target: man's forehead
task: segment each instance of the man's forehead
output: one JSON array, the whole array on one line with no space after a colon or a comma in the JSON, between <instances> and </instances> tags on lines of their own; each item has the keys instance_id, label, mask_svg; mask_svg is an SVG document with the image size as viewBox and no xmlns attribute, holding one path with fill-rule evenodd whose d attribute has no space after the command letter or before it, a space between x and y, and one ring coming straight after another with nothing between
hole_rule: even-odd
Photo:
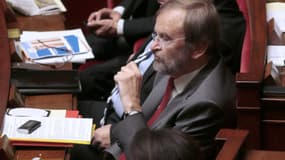
<instances>
[{"instance_id":1,"label":"man's forehead","mask_svg":"<svg viewBox=\"0 0 285 160\"><path fill-rule=\"evenodd\" d=\"M170 10L170 12L161 12L157 17L155 25L155 31L159 32L160 31L164 31L168 32L172 31L177 32L183 32L183 27L185 15L185 14L186 13L181 10Z\"/></svg>"},{"instance_id":2,"label":"man's forehead","mask_svg":"<svg viewBox=\"0 0 285 160\"><path fill-rule=\"evenodd\" d=\"M179 22L183 23L184 20L186 15L186 11L185 10L176 8L177 9L162 10L164 11L160 12L156 18L156 22L163 23L161 22L166 23L170 23L174 24Z\"/></svg>"}]
</instances>

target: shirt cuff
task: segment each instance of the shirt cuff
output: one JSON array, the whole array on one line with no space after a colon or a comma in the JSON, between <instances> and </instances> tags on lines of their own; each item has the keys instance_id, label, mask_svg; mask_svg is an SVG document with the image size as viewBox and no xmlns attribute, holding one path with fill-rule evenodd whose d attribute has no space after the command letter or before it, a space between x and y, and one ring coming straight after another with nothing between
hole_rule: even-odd
<instances>
[{"instance_id":1,"label":"shirt cuff","mask_svg":"<svg viewBox=\"0 0 285 160\"><path fill-rule=\"evenodd\" d=\"M115 6L117 7L113 8L113 11L119 12L122 16L123 14L125 10L126 9L122 6Z\"/></svg>"},{"instance_id":2,"label":"shirt cuff","mask_svg":"<svg viewBox=\"0 0 285 160\"><path fill-rule=\"evenodd\" d=\"M119 35L123 35L124 33L123 32L124 24L124 20L122 19L120 19L117 24L117 34Z\"/></svg>"}]
</instances>

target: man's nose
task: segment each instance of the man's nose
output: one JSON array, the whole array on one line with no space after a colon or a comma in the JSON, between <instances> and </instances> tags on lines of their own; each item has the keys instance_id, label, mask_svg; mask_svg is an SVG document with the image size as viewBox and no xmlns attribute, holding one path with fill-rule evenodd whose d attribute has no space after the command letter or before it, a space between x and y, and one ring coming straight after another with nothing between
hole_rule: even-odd
<instances>
[{"instance_id":1,"label":"man's nose","mask_svg":"<svg viewBox=\"0 0 285 160\"><path fill-rule=\"evenodd\" d=\"M153 41L152 46L151 44L151 49L155 55L155 51L161 50L161 46L159 42L160 41Z\"/></svg>"}]
</instances>

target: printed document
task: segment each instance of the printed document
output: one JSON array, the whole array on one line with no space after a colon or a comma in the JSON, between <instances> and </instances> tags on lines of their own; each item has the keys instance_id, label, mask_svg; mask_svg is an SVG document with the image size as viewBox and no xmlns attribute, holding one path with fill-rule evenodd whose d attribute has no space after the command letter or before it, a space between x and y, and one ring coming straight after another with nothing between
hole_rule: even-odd
<instances>
[{"instance_id":1,"label":"printed document","mask_svg":"<svg viewBox=\"0 0 285 160\"><path fill-rule=\"evenodd\" d=\"M266 11L267 21L270 21L273 17L274 21L274 29L278 36L281 37L282 37L282 33L284 33L285 31L285 3L283 2L274 2L270 3L266 3Z\"/></svg>"},{"instance_id":2,"label":"printed document","mask_svg":"<svg viewBox=\"0 0 285 160\"><path fill-rule=\"evenodd\" d=\"M70 29L72 30L52 31L41 32L33 31L24 31L20 37L20 42L16 42L15 47L16 45L16 50L19 56L24 62L29 63L37 63L41 64L60 63L68 62L79 63L85 63L86 60L94 58L94 55L81 29ZM23 52L27 52L23 56Z\"/></svg>"},{"instance_id":3,"label":"printed document","mask_svg":"<svg viewBox=\"0 0 285 160\"><path fill-rule=\"evenodd\" d=\"M23 14L29 16L41 15L45 15L58 14L62 12L66 12L67 11L64 5L61 0L6 0L14 9Z\"/></svg>"},{"instance_id":4,"label":"printed document","mask_svg":"<svg viewBox=\"0 0 285 160\"><path fill-rule=\"evenodd\" d=\"M285 46L283 45L268 45L267 48L267 63L272 62L274 65L279 66L284 66L285 64Z\"/></svg>"},{"instance_id":5,"label":"printed document","mask_svg":"<svg viewBox=\"0 0 285 160\"><path fill-rule=\"evenodd\" d=\"M13 141L42 142L64 143L83 144L90 144L92 135L92 118L69 118L47 117L24 117L12 116L5 114L2 136L7 134L9 140ZM28 120L35 120L41 122L41 126L31 133L30 134L22 133L17 130L20 126Z\"/></svg>"}]
</instances>

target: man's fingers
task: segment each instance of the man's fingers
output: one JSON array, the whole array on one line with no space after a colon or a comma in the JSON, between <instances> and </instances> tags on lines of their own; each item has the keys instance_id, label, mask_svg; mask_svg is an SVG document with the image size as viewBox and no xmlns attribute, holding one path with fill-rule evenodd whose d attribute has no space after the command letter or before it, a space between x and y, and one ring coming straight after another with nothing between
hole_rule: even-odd
<instances>
[{"instance_id":1,"label":"man's fingers","mask_svg":"<svg viewBox=\"0 0 285 160\"><path fill-rule=\"evenodd\" d=\"M96 30L96 35L101 36L103 36L107 34L105 33L109 31L109 27L103 26L104 27L100 27L100 28Z\"/></svg>"},{"instance_id":2,"label":"man's fingers","mask_svg":"<svg viewBox=\"0 0 285 160\"><path fill-rule=\"evenodd\" d=\"M109 24L110 23L109 20L102 20L98 22L96 22L97 27L98 26L101 26L96 30L96 34L100 36L104 36L106 34L112 29Z\"/></svg>"},{"instance_id":3,"label":"man's fingers","mask_svg":"<svg viewBox=\"0 0 285 160\"><path fill-rule=\"evenodd\" d=\"M96 16L96 12L92 12L89 16L87 20L88 22L93 20Z\"/></svg>"}]
</instances>

